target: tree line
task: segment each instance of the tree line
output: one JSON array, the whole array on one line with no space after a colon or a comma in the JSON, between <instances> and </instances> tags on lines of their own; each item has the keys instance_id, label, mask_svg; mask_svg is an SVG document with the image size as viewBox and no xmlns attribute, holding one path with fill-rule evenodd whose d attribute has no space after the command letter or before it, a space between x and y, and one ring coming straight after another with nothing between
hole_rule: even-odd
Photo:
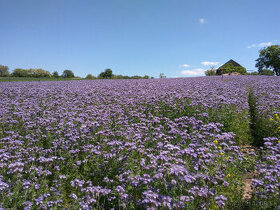
<instances>
[{"instance_id":1,"label":"tree line","mask_svg":"<svg viewBox=\"0 0 280 210\"><path fill-rule=\"evenodd\" d=\"M271 45L260 50L259 52L259 56L260 57L255 60L256 62L255 67L258 68L258 72L254 72L248 73L245 68L231 65L226 66L223 70L224 72L222 73L237 72L244 75L244 74L253 75L263 75L280 76L280 45ZM208 76L216 75L218 74L217 70L213 67L211 67L211 69L205 71L205 75Z\"/></svg>"},{"instance_id":2,"label":"tree line","mask_svg":"<svg viewBox=\"0 0 280 210\"><path fill-rule=\"evenodd\" d=\"M151 78L147 75L143 76L134 75L134 76L114 75L111 69L106 69L102 72L96 77L91 74L89 74L84 78L87 79L148 79Z\"/></svg>"},{"instance_id":3,"label":"tree line","mask_svg":"<svg viewBox=\"0 0 280 210\"><path fill-rule=\"evenodd\" d=\"M27 69L18 68L14 69L12 73L9 72L9 70L8 66L0 65L0 77L22 77L41 78L52 78L50 77L57 78L62 77L69 78L73 78L75 77L74 73L70 70L64 70L62 74L60 76L57 71L55 71L51 74L49 71L42 69L38 68L38 69L33 68Z\"/></svg>"},{"instance_id":4,"label":"tree line","mask_svg":"<svg viewBox=\"0 0 280 210\"><path fill-rule=\"evenodd\" d=\"M56 70L52 73L46 70L42 69L36 69L30 68L32 69L26 69L18 68L14 69L12 73L9 72L9 70L8 66L2 65L0 65L0 77L15 77L36 78L73 78L77 77L74 74L72 70L64 70L62 74L60 75ZM114 75L111 69L104 69L106 70L102 72L96 77L91 74L89 74L84 78L87 79L149 79L149 75L141 76L137 76L139 75L132 76Z\"/></svg>"}]
</instances>

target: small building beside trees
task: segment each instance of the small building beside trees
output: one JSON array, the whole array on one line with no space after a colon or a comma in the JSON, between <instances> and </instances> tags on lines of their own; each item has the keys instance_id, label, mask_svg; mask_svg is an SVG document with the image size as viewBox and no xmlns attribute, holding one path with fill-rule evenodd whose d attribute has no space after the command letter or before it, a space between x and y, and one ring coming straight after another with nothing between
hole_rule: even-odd
<instances>
[{"instance_id":1,"label":"small building beside trees","mask_svg":"<svg viewBox=\"0 0 280 210\"><path fill-rule=\"evenodd\" d=\"M238 75L246 75L247 73L246 68L245 68L235 61L231 59L232 60L230 60L221 66L216 70L216 74L219 75L225 74Z\"/></svg>"}]
</instances>

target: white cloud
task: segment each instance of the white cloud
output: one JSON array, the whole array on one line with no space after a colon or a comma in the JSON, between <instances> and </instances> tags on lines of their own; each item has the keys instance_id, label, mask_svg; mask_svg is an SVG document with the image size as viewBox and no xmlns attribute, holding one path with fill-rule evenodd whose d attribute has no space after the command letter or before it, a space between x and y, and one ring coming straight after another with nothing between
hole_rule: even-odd
<instances>
[{"instance_id":1,"label":"white cloud","mask_svg":"<svg viewBox=\"0 0 280 210\"><path fill-rule=\"evenodd\" d=\"M270 41L271 42L264 42L257 44L253 44L246 47L248 48L263 47L265 47L270 46L274 43Z\"/></svg>"},{"instance_id":2,"label":"white cloud","mask_svg":"<svg viewBox=\"0 0 280 210\"><path fill-rule=\"evenodd\" d=\"M181 75L190 76L201 76L203 75L205 70L201 68L195 68L197 69L189 70L185 70L181 71Z\"/></svg>"},{"instance_id":3,"label":"white cloud","mask_svg":"<svg viewBox=\"0 0 280 210\"><path fill-rule=\"evenodd\" d=\"M183 64L179 66L183 67L187 68L191 66L187 64Z\"/></svg>"},{"instance_id":4,"label":"white cloud","mask_svg":"<svg viewBox=\"0 0 280 210\"><path fill-rule=\"evenodd\" d=\"M203 65L206 66L215 66L219 64L219 62L213 62L205 61L200 63Z\"/></svg>"},{"instance_id":5,"label":"white cloud","mask_svg":"<svg viewBox=\"0 0 280 210\"><path fill-rule=\"evenodd\" d=\"M202 25L203 24L206 22L204 18L200 18L199 21Z\"/></svg>"},{"instance_id":6,"label":"white cloud","mask_svg":"<svg viewBox=\"0 0 280 210\"><path fill-rule=\"evenodd\" d=\"M256 44L252 44L252 45L247 46L247 48L253 48L258 46Z\"/></svg>"},{"instance_id":7,"label":"white cloud","mask_svg":"<svg viewBox=\"0 0 280 210\"><path fill-rule=\"evenodd\" d=\"M265 47L273 45L272 44L272 42L263 42L259 44L258 43L258 47Z\"/></svg>"}]
</instances>

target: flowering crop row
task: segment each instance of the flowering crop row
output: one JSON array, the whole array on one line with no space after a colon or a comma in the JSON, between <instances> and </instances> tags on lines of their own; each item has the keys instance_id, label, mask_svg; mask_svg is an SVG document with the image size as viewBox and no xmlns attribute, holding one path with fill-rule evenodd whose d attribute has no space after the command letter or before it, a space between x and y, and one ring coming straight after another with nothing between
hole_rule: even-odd
<instances>
[{"instance_id":1,"label":"flowering crop row","mask_svg":"<svg viewBox=\"0 0 280 210\"><path fill-rule=\"evenodd\" d=\"M223 82L219 77L203 78L148 80L105 80L84 81L0 83L0 207L7 208L44 209L51 208L88 209L99 208L103 209L114 208L146 208L155 209L162 208L174 209L215 208L224 207L242 199L242 188L243 158L238 145L249 140L248 88L263 81L254 77L233 77Z\"/></svg>"},{"instance_id":2,"label":"flowering crop row","mask_svg":"<svg viewBox=\"0 0 280 210\"><path fill-rule=\"evenodd\" d=\"M255 169L257 172L257 177L252 180L252 187L254 191L254 195L253 199L257 206L261 206L264 208L275 208L280 205L279 199L280 193L280 131L280 120L279 116L280 110L280 91L279 87L280 82L278 77L259 77L258 80L252 83L252 89L256 98L258 113L259 113L258 117L259 131L260 136L266 138L263 138L263 146L261 149L261 158L257 162Z\"/></svg>"}]
</instances>

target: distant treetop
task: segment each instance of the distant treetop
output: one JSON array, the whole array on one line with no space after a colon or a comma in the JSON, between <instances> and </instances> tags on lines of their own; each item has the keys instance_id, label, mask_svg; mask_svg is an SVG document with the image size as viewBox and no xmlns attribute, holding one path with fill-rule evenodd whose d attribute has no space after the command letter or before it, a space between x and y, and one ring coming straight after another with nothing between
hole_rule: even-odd
<instances>
[{"instance_id":1,"label":"distant treetop","mask_svg":"<svg viewBox=\"0 0 280 210\"><path fill-rule=\"evenodd\" d=\"M63 77L68 78L74 78L75 77L73 72L70 70L64 70L64 71L62 75Z\"/></svg>"},{"instance_id":2,"label":"distant treetop","mask_svg":"<svg viewBox=\"0 0 280 210\"><path fill-rule=\"evenodd\" d=\"M8 77L10 75L8 66L0 65L0 77Z\"/></svg>"}]
</instances>

